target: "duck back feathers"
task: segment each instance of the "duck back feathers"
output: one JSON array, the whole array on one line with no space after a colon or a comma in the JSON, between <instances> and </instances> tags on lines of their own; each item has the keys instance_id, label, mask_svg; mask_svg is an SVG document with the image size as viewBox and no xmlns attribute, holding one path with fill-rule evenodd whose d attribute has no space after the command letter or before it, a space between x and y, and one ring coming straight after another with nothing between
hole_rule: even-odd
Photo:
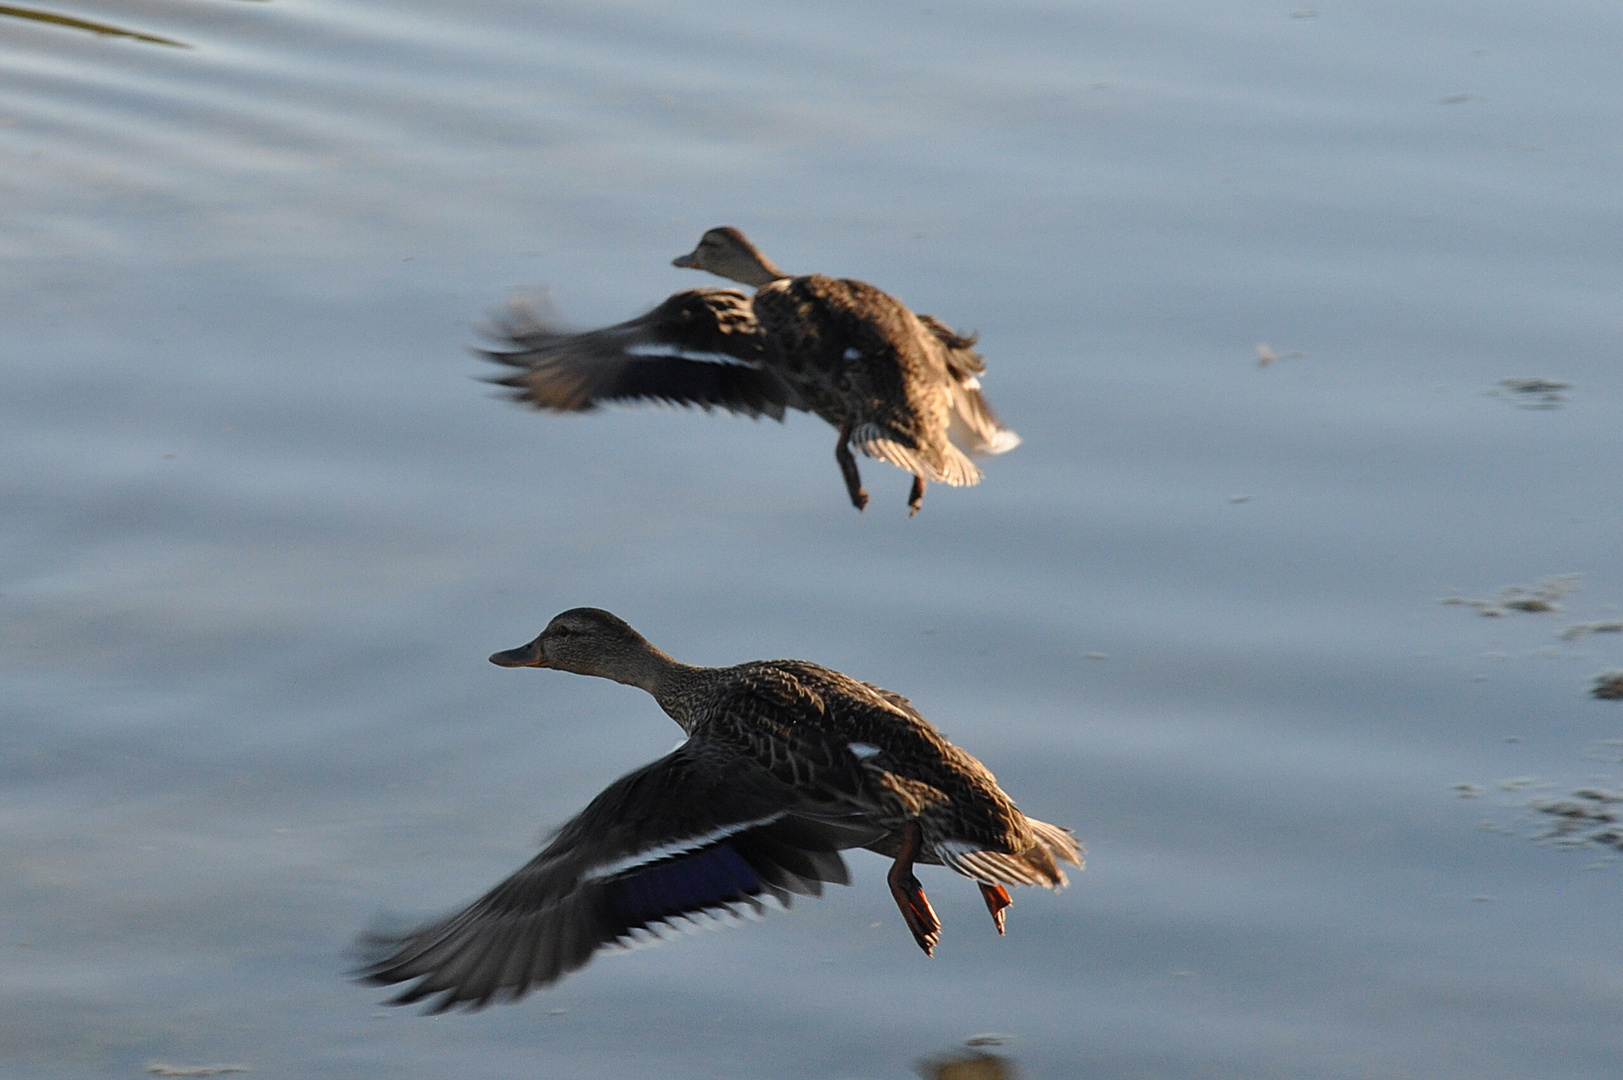
<instances>
[{"instance_id":1,"label":"duck back feathers","mask_svg":"<svg viewBox=\"0 0 1623 1080\"><path fill-rule=\"evenodd\" d=\"M849 443L869 455L931 480L959 486L977 483L982 473L948 438L954 377L947 363L948 352L934 332L904 305L881 290L860 281L811 275L769 283L757 293L754 306L770 349L813 413L849 433Z\"/></svg>"}]
</instances>

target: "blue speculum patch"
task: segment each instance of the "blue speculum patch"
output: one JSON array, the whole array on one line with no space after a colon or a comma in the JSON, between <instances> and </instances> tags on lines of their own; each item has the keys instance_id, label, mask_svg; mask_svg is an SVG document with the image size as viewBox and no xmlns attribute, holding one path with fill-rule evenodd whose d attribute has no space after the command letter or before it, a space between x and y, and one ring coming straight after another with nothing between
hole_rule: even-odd
<instances>
[{"instance_id":1,"label":"blue speculum patch","mask_svg":"<svg viewBox=\"0 0 1623 1080\"><path fill-rule=\"evenodd\" d=\"M613 911L633 925L733 902L760 893L762 886L758 876L738 853L729 846L722 845L689 856L656 864L612 883L607 890L608 903Z\"/></svg>"}]
</instances>

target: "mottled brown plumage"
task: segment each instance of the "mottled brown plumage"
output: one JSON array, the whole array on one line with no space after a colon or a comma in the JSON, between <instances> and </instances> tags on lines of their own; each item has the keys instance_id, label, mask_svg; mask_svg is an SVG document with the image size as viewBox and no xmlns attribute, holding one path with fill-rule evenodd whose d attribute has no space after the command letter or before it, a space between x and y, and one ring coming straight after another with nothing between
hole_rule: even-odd
<instances>
[{"instance_id":1,"label":"mottled brown plumage","mask_svg":"<svg viewBox=\"0 0 1623 1080\"><path fill-rule=\"evenodd\" d=\"M553 411L586 411L607 400L652 400L782 419L789 408L815 413L840 431L836 454L853 503L860 511L868 502L850 447L914 473L910 507L916 514L928 479L956 485L975 484L982 475L969 456L1002 453L1018 445L1019 437L1002 426L981 395L977 376L985 371L973 337L958 335L932 317L916 315L890 295L860 281L813 275L792 278L782 273L735 228L709 229L693 252L675 260L675 266L702 269L756 288L754 297L727 288L678 292L645 316L608 328L578 334L564 333L521 306L496 326L495 336L509 347L484 354L520 371L496 381L515 390L516 399Z\"/></svg>"},{"instance_id":2,"label":"mottled brown plumage","mask_svg":"<svg viewBox=\"0 0 1623 1080\"><path fill-rule=\"evenodd\" d=\"M481 1007L498 998L516 998L586 964L598 949L648 938L683 920L760 910L767 899L787 907L793 895L820 895L823 883L849 883L840 850L863 846L897 860L889 877L892 894L921 949L932 951L941 927L910 868L917 862L943 864L977 881L1000 934L1009 885L1063 886L1062 861L1081 866L1081 846L1069 831L1022 815L983 764L942 737L904 698L815 664L792 660L756 661L723 669L677 663L607 611L585 608L562 612L531 644L490 657L498 665L546 667L613 679L648 691L689 736L675 752L616 781L559 831L539 856L466 910L401 936L373 935L366 943L371 959L361 975L376 984L413 983L395 1002L439 999L436 1008Z\"/></svg>"}]
</instances>

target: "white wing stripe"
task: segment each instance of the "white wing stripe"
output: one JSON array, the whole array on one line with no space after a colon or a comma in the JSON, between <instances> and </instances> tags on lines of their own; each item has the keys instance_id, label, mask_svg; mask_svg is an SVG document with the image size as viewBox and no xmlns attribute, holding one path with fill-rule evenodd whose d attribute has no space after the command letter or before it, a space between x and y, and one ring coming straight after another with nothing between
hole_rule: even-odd
<instances>
[{"instance_id":1,"label":"white wing stripe","mask_svg":"<svg viewBox=\"0 0 1623 1080\"><path fill-rule=\"evenodd\" d=\"M731 836L781 819L787 815L781 811L763 818L721 826L706 833L676 840L627 855L613 861L590 868L582 877L583 882L595 881L615 876L623 872L705 847Z\"/></svg>"}]
</instances>

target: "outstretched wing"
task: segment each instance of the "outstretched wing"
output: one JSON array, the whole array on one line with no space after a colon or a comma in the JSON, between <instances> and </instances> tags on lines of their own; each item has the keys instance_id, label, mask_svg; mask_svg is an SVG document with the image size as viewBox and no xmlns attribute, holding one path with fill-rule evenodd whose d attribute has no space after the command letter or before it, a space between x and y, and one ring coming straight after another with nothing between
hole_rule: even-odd
<instances>
[{"instance_id":1,"label":"outstretched wing","mask_svg":"<svg viewBox=\"0 0 1623 1080\"><path fill-rule=\"evenodd\" d=\"M753 417L765 415L781 420L787 408L803 408L798 396L778 375L760 365L764 356L763 339L748 296L734 289L697 289L677 293L640 318L599 330L577 333L563 331L531 307L515 303L489 331L499 347L481 351L486 358L519 371L490 381L514 389L513 398L538 408L559 411L587 411L606 401L658 401L708 409L721 408Z\"/></svg>"},{"instance_id":2,"label":"outstretched wing","mask_svg":"<svg viewBox=\"0 0 1623 1080\"><path fill-rule=\"evenodd\" d=\"M402 935L369 934L360 944L368 959L358 976L379 985L416 981L391 1001L408 1004L440 995L433 1012L464 1005L479 1009L497 998L516 999L585 965L599 949L646 936L698 915L762 910L767 898L787 907L793 894L820 896L824 882L849 883L840 850L872 842L873 830L817 807L808 811L794 790L751 761L729 750L692 739L671 754L616 781L562 828L534 860L462 911Z\"/></svg>"}]
</instances>

